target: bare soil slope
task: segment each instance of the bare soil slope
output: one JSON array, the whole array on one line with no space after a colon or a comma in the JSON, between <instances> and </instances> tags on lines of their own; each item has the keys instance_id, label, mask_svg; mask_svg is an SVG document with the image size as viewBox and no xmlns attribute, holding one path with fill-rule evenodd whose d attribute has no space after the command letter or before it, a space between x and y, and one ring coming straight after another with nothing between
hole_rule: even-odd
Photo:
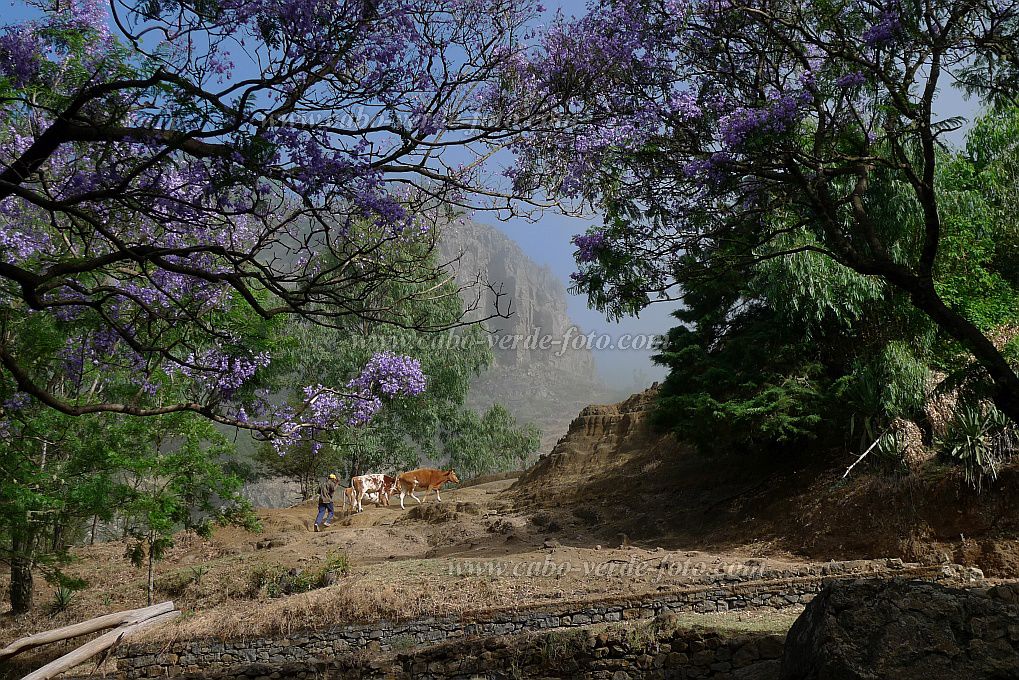
<instances>
[{"instance_id":1,"label":"bare soil slope","mask_svg":"<svg viewBox=\"0 0 1019 680\"><path fill-rule=\"evenodd\" d=\"M548 513L551 523L578 513L589 519L592 538L605 542L624 540L640 544L811 560L899 557L908 561L952 561L983 569L989 576L1015 578L1019 572L1019 466L1003 469L995 486L978 493L966 487L957 472L930 462L921 472L896 475L859 466L845 482L841 477L853 457L844 452L826 453L791 451L780 461L736 452L726 457L703 457L670 435L655 433L648 424L654 388L616 405L586 407L551 453L527 470L510 492L521 511Z\"/></svg>"}]
</instances>

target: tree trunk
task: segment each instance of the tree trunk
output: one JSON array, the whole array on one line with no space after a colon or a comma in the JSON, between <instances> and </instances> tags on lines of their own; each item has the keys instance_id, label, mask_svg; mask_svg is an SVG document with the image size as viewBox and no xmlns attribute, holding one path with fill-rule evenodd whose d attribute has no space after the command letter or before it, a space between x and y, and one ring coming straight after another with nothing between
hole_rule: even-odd
<instances>
[{"instance_id":1,"label":"tree trunk","mask_svg":"<svg viewBox=\"0 0 1019 680\"><path fill-rule=\"evenodd\" d=\"M925 283L918 279L915 284L907 288L914 305L929 316L941 329L968 349L987 372L992 384L991 398L995 405L999 409L1015 423L1019 423L1019 377L1002 354L986 336L971 322L961 314L949 307L938 295L931 282Z\"/></svg>"},{"instance_id":2,"label":"tree trunk","mask_svg":"<svg viewBox=\"0 0 1019 680\"><path fill-rule=\"evenodd\" d=\"M98 522L98 515L94 515L91 530L90 541L90 545L95 545L96 534Z\"/></svg>"},{"instance_id":3,"label":"tree trunk","mask_svg":"<svg viewBox=\"0 0 1019 680\"><path fill-rule=\"evenodd\" d=\"M154 594L154 560L153 551L154 539L152 535L150 534L148 542L148 546L147 595L147 604L151 606L153 604Z\"/></svg>"},{"instance_id":4,"label":"tree trunk","mask_svg":"<svg viewBox=\"0 0 1019 680\"><path fill-rule=\"evenodd\" d=\"M32 608L33 592L33 576L32 572L34 545L34 537L29 529L15 529L12 533L12 557L10 563L10 586L9 590L12 612L16 614L27 612Z\"/></svg>"},{"instance_id":5,"label":"tree trunk","mask_svg":"<svg viewBox=\"0 0 1019 680\"><path fill-rule=\"evenodd\" d=\"M52 553L60 553L63 548L63 532L64 526L61 521L57 520L54 524L54 528L53 532L51 550Z\"/></svg>"}]
</instances>

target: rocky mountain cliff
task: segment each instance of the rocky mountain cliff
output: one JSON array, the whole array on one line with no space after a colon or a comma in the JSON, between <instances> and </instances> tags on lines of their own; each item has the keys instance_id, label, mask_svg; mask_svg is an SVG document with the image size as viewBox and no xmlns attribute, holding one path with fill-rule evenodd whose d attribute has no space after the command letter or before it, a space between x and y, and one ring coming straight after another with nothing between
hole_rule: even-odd
<instances>
[{"instance_id":1,"label":"rocky mountain cliff","mask_svg":"<svg viewBox=\"0 0 1019 680\"><path fill-rule=\"evenodd\" d=\"M583 335L567 314L565 287L552 271L530 259L517 244L493 227L471 222L448 225L443 231L439 249L444 260L453 262L458 281L466 287L474 284L479 275L493 290L485 286L465 291L465 297L482 294L478 315L491 314L495 307L496 290L501 292L500 308L504 311L511 303L511 317L493 319L485 322L492 335L494 365L476 383L469 398L470 405L480 411L499 401L519 420L533 423L542 429L542 451L548 451L565 432L576 413L586 404L608 398L609 391L599 378L591 352L585 347L575 347L563 339ZM548 336L543 349L541 338Z\"/></svg>"},{"instance_id":2,"label":"rocky mountain cliff","mask_svg":"<svg viewBox=\"0 0 1019 680\"><path fill-rule=\"evenodd\" d=\"M657 382L645 391L632 395L620 403L590 405L582 409L569 425L566 433L546 455L542 455L536 463L522 474L517 485L522 489L534 487L539 495L549 489L578 491L578 480L593 480L598 477L609 477L619 481L641 471L642 465L635 465L632 461L643 458L651 451L653 463L663 457L678 455L680 447L671 436L655 432L647 423L659 388ZM638 481L637 488L645 484Z\"/></svg>"}]
</instances>

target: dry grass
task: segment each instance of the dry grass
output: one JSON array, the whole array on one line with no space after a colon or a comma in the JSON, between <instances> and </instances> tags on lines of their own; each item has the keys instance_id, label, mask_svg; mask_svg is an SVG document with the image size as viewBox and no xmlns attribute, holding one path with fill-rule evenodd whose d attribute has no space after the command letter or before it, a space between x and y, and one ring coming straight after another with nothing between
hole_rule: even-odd
<instances>
[{"instance_id":1,"label":"dry grass","mask_svg":"<svg viewBox=\"0 0 1019 680\"><path fill-rule=\"evenodd\" d=\"M736 633L751 632L785 634L802 611L803 607L792 607L781 610L767 608L749 611L731 611L699 614L688 612L673 614L669 618L673 629L702 627Z\"/></svg>"},{"instance_id":2,"label":"dry grass","mask_svg":"<svg viewBox=\"0 0 1019 680\"><path fill-rule=\"evenodd\" d=\"M409 620L429 616L456 616L478 609L478 602L490 607L513 604L512 594L494 587L490 581L466 579L437 588L435 579L404 580L398 584L373 574L347 578L335 586L261 602L256 606L246 603L230 603L205 612L200 616L185 617L182 621L170 627L152 632L147 639L234 638L257 636L276 636L336 623Z\"/></svg>"}]
</instances>

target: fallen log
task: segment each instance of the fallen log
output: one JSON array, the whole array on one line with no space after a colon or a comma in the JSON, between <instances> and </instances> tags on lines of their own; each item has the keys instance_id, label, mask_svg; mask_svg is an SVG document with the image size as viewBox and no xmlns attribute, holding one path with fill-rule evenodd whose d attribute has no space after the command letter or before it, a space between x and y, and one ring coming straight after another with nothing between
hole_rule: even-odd
<instances>
[{"instance_id":1,"label":"fallen log","mask_svg":"<svg viewBox=\"0 0 1019 680\"><path fill-rule=\"evenodd\" d=\"M172 601L141 608L117 612L60 628L34 634L17 640L0 650L0 661L4 660L24 651L46 644L72 638L110 628L138 622L173 611L175 606Z\"/></svg>"},{"instance_id":2,"label":"fallen log","mask_svg":"<svg viewBox=\"0 0 1019 680\"><path fill-rule=\"evenodd\" d=\"M123 640L144 630L165 624L177 617L182 612L175 610L140 621L126 624L112 631L106 633L96 638L67 654L24 676L21 680L48 680L86 661L92 657L118 644Z\"/></svg>"}]
</instances>

